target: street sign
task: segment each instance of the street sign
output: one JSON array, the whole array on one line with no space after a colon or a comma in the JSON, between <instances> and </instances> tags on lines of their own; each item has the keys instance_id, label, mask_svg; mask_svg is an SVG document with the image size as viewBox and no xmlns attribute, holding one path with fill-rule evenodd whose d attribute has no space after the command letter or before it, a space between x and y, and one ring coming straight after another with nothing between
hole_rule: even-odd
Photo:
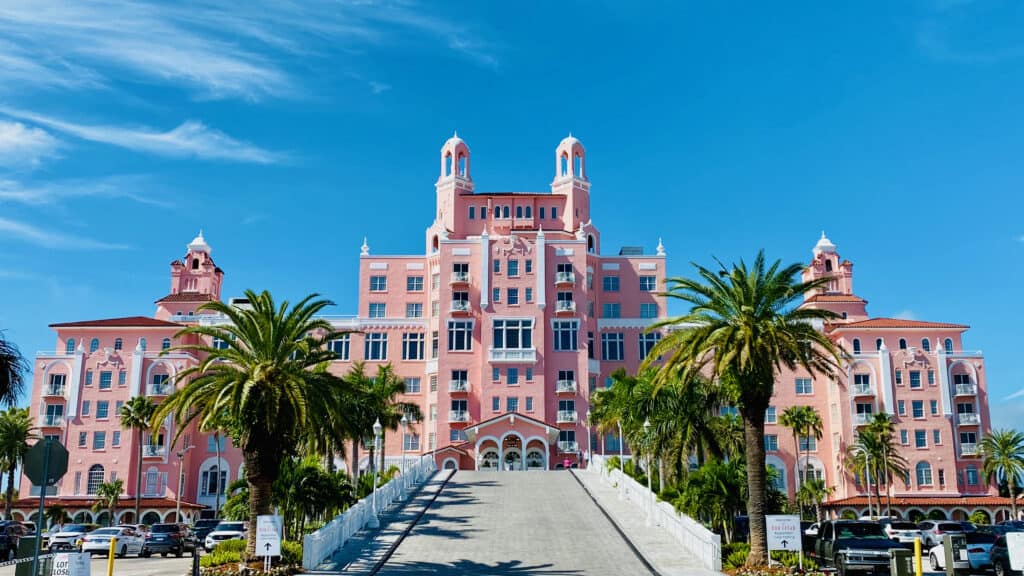
<instances>
[{"instance_id":1,"label":"street sign","mask_svg":"<svg viewBox=\"0 0 1024 576\"><path fill-rule=\"evenodd\" d=\"M1017 571L1024 570L1024 533L1020 532L1008 532L1006 535L1006 541L1011 571Z\"/></svg>"},{"instance_id":2,"label":"street sign","mask_svg":"<svg viewBox=\"0 0 1024 576\"><path fill-rule=\"evenodd\" d=\"M58 440L51 439L45 439L37 442L29 449L24 458L24 470L25 474L35 486L52 486L63 477L67 470L69 453ZM46 462L48 450L49 452L49 463Z\"/></svg>"},{"instance_id":3,"label":"street sign","mask_svg":"<svg viewBox=\"0 0 1024 576\"><path fill-rule=\"evenodd\" d=\"M768 551L781 550L802 552L802 543L799 517L795 515L766 515L766 522Z\"/></svg>"},{"instance_id":4,"label":"street sign","mask_svg":"<svg viewBox=\"0 0 1024 576\"><path fill-rule=\"evenodd\" d=\"M274 515L259 515L257 519L256 550L256 555L268 557L281 555L281 517Z\"/></svg>"},{"instance_id":5,"label":"street sign","mask_svg":"<svg viewBox=\"0 0 1024 576\"><path fill-rule=\"evenodd\" d=\"M90 576L90 561L91 555L86 553L60 553L54 555L51 576Z\"/></svg>"}]
</instances>

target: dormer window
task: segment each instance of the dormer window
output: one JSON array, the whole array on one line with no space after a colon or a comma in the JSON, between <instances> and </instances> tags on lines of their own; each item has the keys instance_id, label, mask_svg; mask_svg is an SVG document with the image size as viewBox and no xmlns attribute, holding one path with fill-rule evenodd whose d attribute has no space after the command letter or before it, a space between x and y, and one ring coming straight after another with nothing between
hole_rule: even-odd
<instances>
[{"instance_id":1,"label":"dormer window","mask_svg":"<svg viewBox=\"0 0 1024 576\"><path fill-rule=\"evenodd\" d=\"M906 339L902 338L900 339L899 340L899 349L902 350L906 350L907 348L907 343Z\"/></svg>"},{"instance_id":2,"label":"dormer window","mask_svg":"<svg viewBox=\"0 0 1024 576\"><path fill-rule=\"evenodd\" d=\"M833 269L832 261L830 260L826 260L825 263L825 270L830 273Z\"/></svg>"},{"instance_id":3,"label":"dormer window","mask_svg":"<svg viewBox=\"0 0 1024 576\"><path fill-rule=\"evenodd\" d=\"M192 269L194 270L198 270L199 268L199 259L195 257L192 261Z\"/></svg>"}]
</instances>

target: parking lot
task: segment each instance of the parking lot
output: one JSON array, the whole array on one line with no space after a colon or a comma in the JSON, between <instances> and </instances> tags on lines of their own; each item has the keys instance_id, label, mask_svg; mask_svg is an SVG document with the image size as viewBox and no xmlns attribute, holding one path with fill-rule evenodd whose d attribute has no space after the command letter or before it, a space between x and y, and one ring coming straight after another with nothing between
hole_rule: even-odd
<instances>
[{"instance_id":1,"label":"parking lot","mask_svg":"<svg viewBox=\"0 0 1024 576\"><path fill-rule=\"evenodd\" d=\"M114 573L118 576L181 576L190 570L192 563L192 559L186 555L182 558L163 558L158 556L149 558L139 558L131 557L122 559L118 558L115 559ZM96 575L107 574L107 558L98 555L91 560L91 574ZM15 566L0 567L0 576L15 576Z\"/></svg>"}]
</instances>

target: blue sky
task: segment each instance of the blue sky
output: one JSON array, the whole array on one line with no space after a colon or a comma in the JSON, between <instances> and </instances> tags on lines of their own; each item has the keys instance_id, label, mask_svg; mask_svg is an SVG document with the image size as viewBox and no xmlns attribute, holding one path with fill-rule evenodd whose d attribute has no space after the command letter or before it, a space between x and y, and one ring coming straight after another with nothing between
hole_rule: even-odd
<instances>
[{"instance_id":1,"label":"blue sky","mask_svg":"<svg viewBox=\"0 0 1024 576\"><path fill-rule=\"evenodd\" d=\"M317 290L338 302L335 314L354 313L358 251L364 235L375 253L420 253L433 210L439 146L456 128L472 149L477 190L546 190L553 175L553 148L571 130L587 147L596 223L608 250L641 243L650 251L663 236L671 274L689 274L689 263L750 257L762 246L771 257L806 262L822 228L855 265L855 290L868 299L871 314L969 323L967 347L985 350L995 424L1012 426L1024 413L1024 366L1015 365L1024 238L1021 161L1024 3L959 0L828 3L573 3L259 2L243 14L227 1L190 6L140 2L125 6L39 0L30 3L0 0L0 326L28 354L55 347L50 322L153 313L152 301L168 292L168 266L201 227L226 273L226 296L254 287L292 298Z\"/></svg>"}]
</instances>

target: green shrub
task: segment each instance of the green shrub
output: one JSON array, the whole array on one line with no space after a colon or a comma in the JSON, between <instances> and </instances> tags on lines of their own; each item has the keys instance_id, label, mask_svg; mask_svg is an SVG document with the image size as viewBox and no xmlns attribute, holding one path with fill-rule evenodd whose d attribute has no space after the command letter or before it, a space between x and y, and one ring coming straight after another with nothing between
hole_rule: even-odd
<instances>
[{"instance_id":1,"label":"green shrub","mask_svg":"<svg viewBox=\"0 0 1024 576\"><path fill-rule=\"evenodd\" d=\"M723 544L721 548L721 555L723 559L735 552L740 551L745 553L749 552L750 545L746 542L733 542L731 543Z\"/></svg>"},{"instance_id":2,"label":"green shrub","mask_svg":"<svg viewBox=\"0 0 1024 576\"><path fill-rule=\"evenodd\" d=\"M220 544L209 554L205 555L200 558L200 567L212 567L221 566L227 564L236 564L241 561L242 552L234 551L227 551L219 550Z\"/></svg>"},{"instance_id":3,"label":"green shrub","mask_svg":"<svg viewBox=\"0 0 1024 576\"><path fill-rule=\"evenodd\" d=\"M800 567L800 558L799 553L776 550L771 553L771 559L775 562L777 562L788 568ZM803 559L803 566L805 570L813 570L818 568L817 564L805 555Z\"/></svg>"},{"instance_id":4,"label":"green shrub","mask_svg":"<svg viewBox=\"0 0 1024 576\"><path fill-rule=\"evenodd\" d=\"M220 551L226 553L234 552L237 553L242 553L246 550L247 541L243 539L233 539L231 540L225 540L217 544L214 548L214 552Z\"/></svg>"},{"instance_id":5,"label":"green shrub","mask_svg":"<svg viewBox=\"0 0 1024 576\"><path fill-rule=\"evenodd\" d=\"M746 549L741 549L734 551L727 556L723 555L722 565L724 569L735 569L743 567L749 554L749 547Z\"/></svg>"},{"instance_id":6,"label":"green shrub","mask_svg":"<svg viewBox=\"0 0 1024 576\"><path fill-rule=\"evenodd\" d=\"M302 565L303 548L301 543L289 541L282 541L281 545L282 561L284 564L295 565Z\"/></svg>"}]
</instances>

